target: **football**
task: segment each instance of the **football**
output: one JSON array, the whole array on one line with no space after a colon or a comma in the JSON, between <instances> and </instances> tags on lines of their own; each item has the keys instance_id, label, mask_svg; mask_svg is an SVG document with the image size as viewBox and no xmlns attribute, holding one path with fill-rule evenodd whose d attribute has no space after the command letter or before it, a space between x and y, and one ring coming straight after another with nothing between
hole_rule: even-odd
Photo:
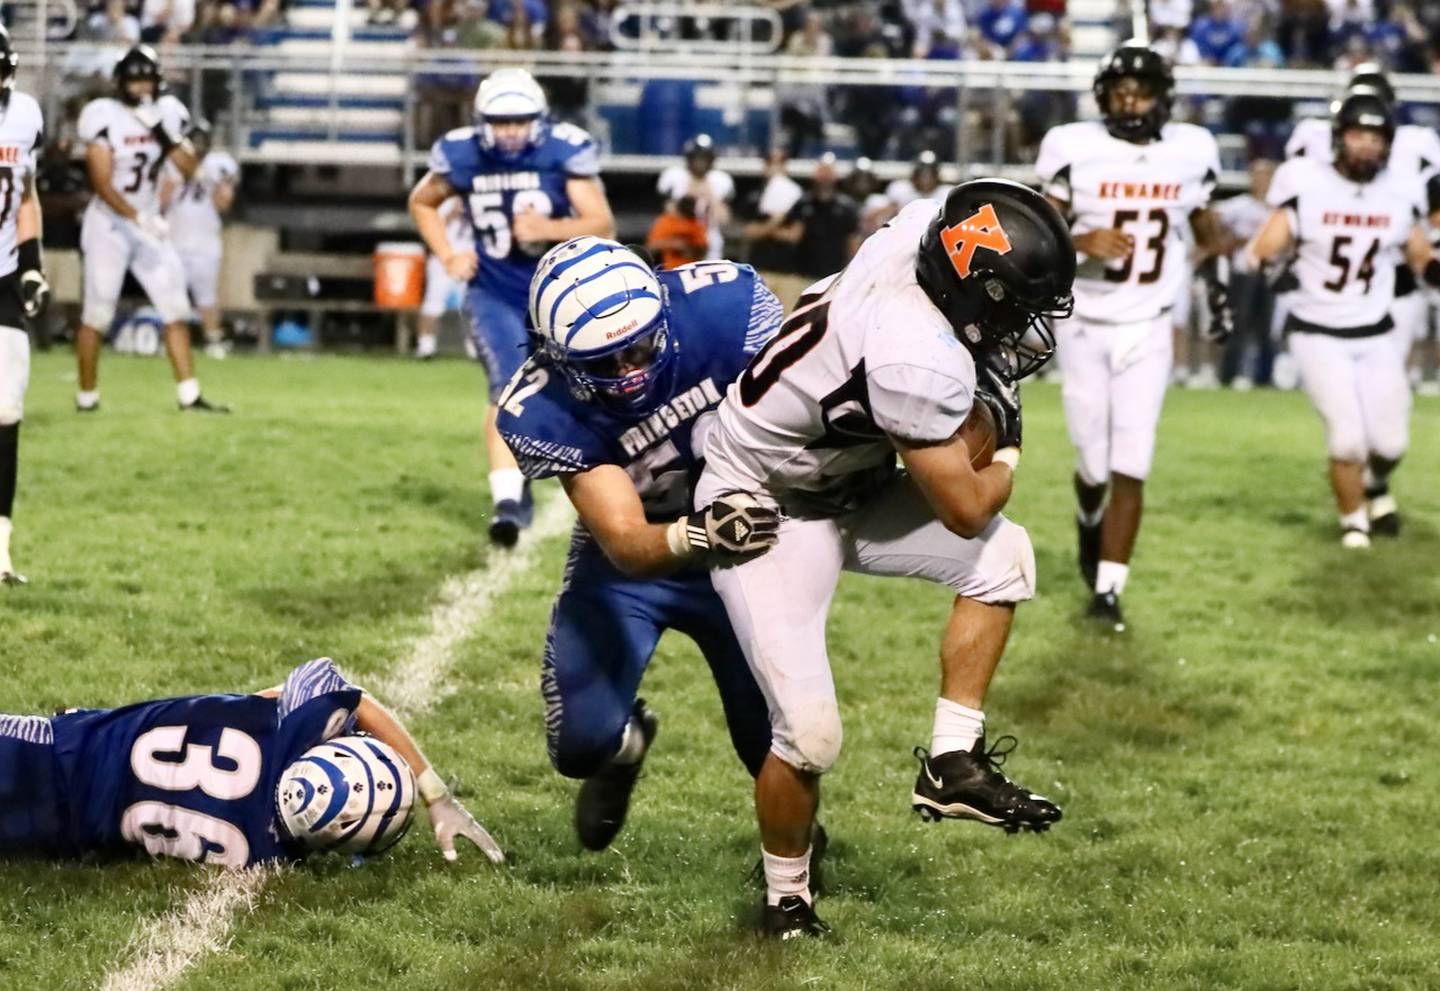
<instances>
[{"instance_id":1,"label":"football","mask_svg":"<svg viewBox=\"0 0 1440 991\"><path fill-rule=\"evenodd\" d=\"M993 414L985 402L977 400L973 403L972 408L960 430L961 437L965 440L970 453L972 466L978 471L990 464L996 449L996 426Z\"/></svg>"}]
</instances>

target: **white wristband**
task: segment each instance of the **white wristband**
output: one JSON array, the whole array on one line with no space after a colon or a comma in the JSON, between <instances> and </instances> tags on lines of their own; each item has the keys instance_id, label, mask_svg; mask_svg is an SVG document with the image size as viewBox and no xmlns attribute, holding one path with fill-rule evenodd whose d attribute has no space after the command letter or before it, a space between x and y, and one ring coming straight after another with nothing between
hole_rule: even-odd
<instances>
[{"instance_id":1,"label":"white wristband","mask_svg":"<svg viewBox=\"0 0 1440 991\"><path fill-rule=\"evenodd\" d=\"M416 780L416 789L427 806L431 805L447 796L449 792L448 786L432 767L428 767Z\"/></svg>"},{"instance_id":2,"label":"white wristband","mask_svg":"<svg viewBox=\"0 0 1440 991\"><path fill-rule=\"evenodd\" d=\"M1016 447L1006 447L995 452L992 457L992 463L1002 463L1008 465L1013 471L1018 467L1018 463L1020 459L1020 449Z\"/></svg>"},{"instance_id":3,"label":"white wristband","mask_svg":"<svg viewBox=\"0 0 1440 991\"><path fill-rule=\"evenodd\" d=\"M695 549L688 537L687 519L683 517L668 525L666 532L667 547L676 558L685 559L692 556Z\"/></svg>"}]
</instances>

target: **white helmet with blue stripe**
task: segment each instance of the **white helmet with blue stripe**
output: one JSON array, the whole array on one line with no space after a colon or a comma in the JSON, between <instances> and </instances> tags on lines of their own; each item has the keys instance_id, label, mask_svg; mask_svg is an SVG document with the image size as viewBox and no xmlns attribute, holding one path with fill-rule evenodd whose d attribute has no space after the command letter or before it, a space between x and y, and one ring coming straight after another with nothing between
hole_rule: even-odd
<instances>
[{"instance_id":1,"label":"white helmet with blue stripe","mask_svg":"<svg viewBox=\"0 0 1440 991\"><path fill-rule=\"evenodd\" d=\"M616 241L586 235L558 244L543 256L531 283L529 317L544 355L565 375L578 399L596 398L632 413L647 413L662 399L676 346L668 325L665 292L648 262Z\"/></svg>"},{"instance_id":2,"label":"white helmet with blue stripe","mask_svg":"<svg viewBox=\"0 0 1440 991\"><path fill-rule=\"evenodd\" d=\"M406 762L389 745L369 736L341 736L311 748L282 771L276 788L276 803L281 824L287 836L308 851L378 854L400 840L411 823L415 791L414 775Z\"/></svg>"},{"instance_id":3,"label":"white helmet with blue stripe","mask_svg":"<svg viewBox=\"0 0 1440 991\"><path fill-rule=\"evenodd\" d=\"M518 68L502 68L494 71L478 86L474 101L474 118L481 146L501 158L517 158L529 149L543 143L547 130L548 102L544 91L529 71ZM496 126L507 124L524 124L526 129L504 134L497 133Z\"/></svg>"}]
</instances>

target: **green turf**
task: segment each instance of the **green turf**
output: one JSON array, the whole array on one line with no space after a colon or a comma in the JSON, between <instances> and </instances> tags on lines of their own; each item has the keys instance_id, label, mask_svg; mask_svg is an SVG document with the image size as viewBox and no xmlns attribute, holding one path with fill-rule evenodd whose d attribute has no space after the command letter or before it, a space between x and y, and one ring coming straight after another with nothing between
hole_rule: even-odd
<instances>
[{"instance_id":1,"label":"green turf","mask_svg":"<svg viewBox=\"0 0 1440 991\"><path fill-rule=\"evenodd\" d=\"M969 823L922 824L908 809L913 744L927 742L947 595L922 584L846 577L831 614L830 643L846 727L846 753L826 784L824 816L834 839L822 912L839 936L831 945L767 945L750 936L760 889L746 877L757 855L747 779L728 750L713 689L692 646L667 637L644 686L664 723L626 831L606 854L580 854L569 828L574 785L552 773L543 754L537 657L563 551L554 541L507 595L503 611L462 648L453 693L413 726L419 739L512 856L500 871L473 855L447 868L418 828L394 854L356 870L332 857L275 879L222 952L205 958L178 982L183 989L484 988L1433 988L1440 982L1440 850L1434 840L1440 612L1440 469L1433 444L1440 404L1422 399L1413 425L1418 447L1396 482L1409 521L1404 539L1359 555L1339 549L1325 483L1319 424L1299 394L1174 393L1169 401L1128 603L1133 632L1121 640L1085 629L1073 555L1068 447L1053 386L1027 387L1027 447L1011 512L1037 543L1041 595L1022 609L987 707L993 731L1021 737L1007 771L1065 804L1066 819L1049 835L1012 837ZM420 631L442 579L484 563L479 381L469 366L352 359L233 361L203 368L207 392L238 407L229 420L176 415L163 362L106 358L102 414L72 414L67 356L37 357L25 425L16 558L35 583L0 595L0 708L21 712L273 683L298 659L329 652L358 676L381 672ZM186 864L0 864L0 988L86 988L121 960L136 922L179 902L206 874Z\"/></svg>"}]
</instances>

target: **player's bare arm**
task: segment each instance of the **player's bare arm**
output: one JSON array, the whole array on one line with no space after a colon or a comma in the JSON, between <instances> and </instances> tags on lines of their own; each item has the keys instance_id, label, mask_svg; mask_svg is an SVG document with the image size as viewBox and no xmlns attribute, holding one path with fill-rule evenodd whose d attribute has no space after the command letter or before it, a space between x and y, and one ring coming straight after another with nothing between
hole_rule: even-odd
<instances>
[{"instance_id":1,"label":"player's bare arm","mask_svg":"<svg viewBox=\"0 0 1440 991\"><path fill-rule=\"evenodd\" d=\"M113 154L108 144L102 141L92 141L86 147L86 160L87 172L94 192L108 206L123 218L133 221L138 219L139 213L118 191L113 184Z\"/></svg>"},{"instance_id":2,"label":"player's bare arm","mask_svg":"<svg viewBox=\"0 0 1440 991\"><path fill-rule=\"evenodd\" d=\"M667 574L679 568L685 561L671 551L667 539L668 524L652 524L647 521L642 502L629 475L617 465L600 465L588 471L561 476L561 482L581 521L598 542L609 560L626 575L632 577L652 577Z\"/></svg>"},{"instance_id":3,"label":"player's bare arm","mask_svg":"<svg viewBox=\"0 0 1440 991\"><path fill-rule=\"evenodd\" d=\"M938 444L914 444L893 437L897 450L905 466L939 519L951 532L968 539L978 536L1003 508L1009 499L1013 486L1013 469L1005 461L996 461L978 471L972 466L971 453L961 433L957 431L950 439Z\"/></svg>"},{"instance_id":4,"label":"player's bare arm","mask_svg":"<svg viewBox=\"0 0 1440 991\"><path fill-rule=\"evenodd\" d=\"M1247 269L1257 271L1266 263L1273 261L1287 254L1293 246L1293 232L1288 210L1281 208L1273 211L1265 223L1249 243L1241 256Z\"/></svg>"},{"instance_id":5,"label":"player's bare arm","mask_svg":"<svg viewBox=\"0 0 1440 991\"><path fill-rule=\"evenodd\" d=\"M428 172L412 190L408 200L409 210L418 230L430 251L438 257L452 278L467 282L474 277L478 267L478 258L473 248L455 249L451 244L446 232L446 223L439 211L440 206L457 192L449 181L433 172Z\"/></svg>"},{"instance_id":6,"label":"player's bare arm","mask_svg":"<svg viewBox=\"0 0 1440 991\"><path fill-rule=\"evenodd\" d=\"M521 210L516 212L512 225L513 232L517 240L523 242L559 242L582 236L594 236L612 239L615 235L615 221L600 179L574 177L567 181L566 190L574 215L562 218L545 217L532 210Z\"/></svg>"}]
</instances>

